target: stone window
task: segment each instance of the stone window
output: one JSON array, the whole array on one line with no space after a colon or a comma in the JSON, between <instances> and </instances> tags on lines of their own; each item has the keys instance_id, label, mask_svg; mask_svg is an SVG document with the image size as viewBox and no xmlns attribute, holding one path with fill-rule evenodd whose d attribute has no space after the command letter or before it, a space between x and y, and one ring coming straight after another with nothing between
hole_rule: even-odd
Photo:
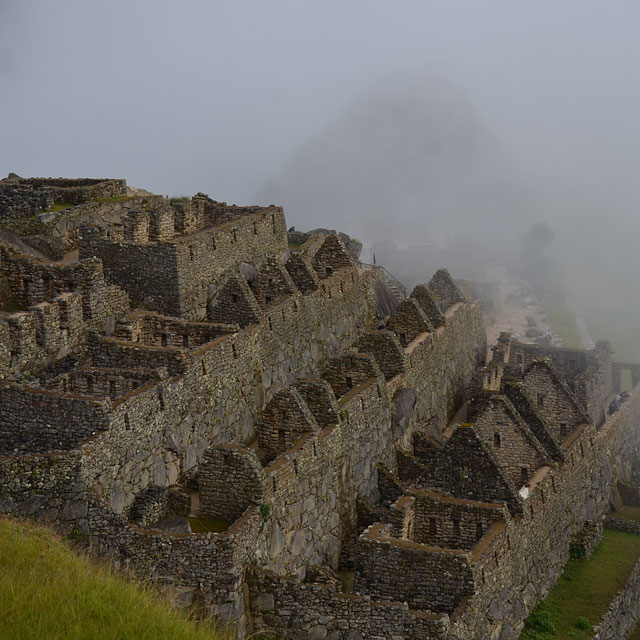
<instances>
[{"instance_id":1,"label":"stone window","mask_svg":"<svg viewBox=\"0 0 640 640\"><path fill-rule=\"evenodd\" d=\"M521 470L520 476L521 484L524 485L528 485L529 479L528 467L522 467Z\"/></svg>"},{"instance_id":2,"label":"stone window","mask_svg":"<svg viewBox=\"0 0 640 640\"><path fill-rule=\"evenodd\" d=\"M184 348L188 348L189 346L189 338L187 334L183 335L183 346Z\"/></svg>"},{"instance_id":3,"label":"stone window","mask_svg":"<svg viewBox=\"0 0 640 640\"><path fill-rule=\"evenodd\" d=\"M500 448L501 444L501 437L499 432L495 432L494 435L494 445L496 448Z\"/></svg>"},{"instance_id":4,"label":"stone window","mask_svg":"<svg viewBox=\"0 0 640 640\"><path fill-rule=\"evenodd\" d=\"M477 521L476 524L476 538L479 539L483 536L483 526L481 521Z\"/></svg>"},{"instance_id":5,"label":"stone window","mask_svg":"<svg viewBox=\"0 0 640 640\"><path fill-rule=\"evenodd\" d=\"M453 535L457 537L459 537L461 532L460 527L460 519L458 518L454 518L452 519L453 527Z\"/></svg>"},{"instance_id":6,"label":"stone window","mask_svg":"<svg viewBox=\"0 0 640 640\"><path fill-rule=\"evenodd\" d=\"M165 407L164 395L162 391L159 391L158 394L158 398L160 406L160 409L164 411Z\"/></svg>"},{"instance_id":7,"label":"stone window","mask_svg":"<svg viewBox=\"0 0 640 640\"><path fill-rule=\"evenodd\" d=\"M237 354L236 345L232 343L231 347L232 349L232 354L234 359L237 359L238 355Z\"/></svg>"},{"instance_id":8,"label":"stone window","mask_svg":"<svg viewBox=\"0 0 640 640\"><path fill-rule=\"evenodd\" d=\"M273 330L272 320L271 316L268 316L268 324L269 330Z\"/></svg>"},{"instance_id":9,"label":"stone window","mask_svg":"<svg viewBox=\"0 0 640 640\"><path fill-rule=\"evenodd\" d=\"M429 533L434 536L437 535L437 523L436 518L431 517L433 518L429 518Z\"/></svg>"},{"instance_id":10,"label":"stone window","mask_svg":"<svg viewBox=\"0 0 640 640\"><path fill-rule=\"evenodd\" d=\"M233 229L232 230L232 241L234 244L237 240L237 233L235 228Z\"/></svg>"},{"instance_id":11,"label":"stone window","mask_svg":"<svg viewBox=\"0 0 640 640\"><path fill-rule=\"evenodd\" d=\"M168 337L166 333L162 333L164 334L161 334L161 343L163 347L166 347L168 343Z\"/></svg>"},{"instance_id":12,"label":"stone window","mask_svg":"<svg viewBox=\"0 0 640 640\"><path fill-rule=\"evenodd\" d=\"M110 380L109 383L109 393L110 397L114 398L116 395L116 384L114 380Z\"/></svg>"},{"instance_id":13,"label":"stone window","mask_svg":"<svg viewBox=\"0 0 640 640\"><path fill-rule=\"evenodd\" d=\"M544 407L544 403L545 395L542 393L538 393L537 396L537 404L540 408Z\"/></svg>"},{"instance_id":14,"label":"stone window","mask_svg":"<svg viewBox=\"0 0 640 640\"><path fill-rule=\"evenodd\" d=\"M352 389L353 387L353 377L350 375L346 375L345 378L345 383L348 389Z\"/></svg>"},{"instance_id":15,"label":"stone window","mask_svg":"<svg viewBox=\"0 0 640 640\"><path fill-rule=\"evenodd\" d=\"M325 268L325 272L327 277L332 275L333 274L333 270L331 266L326 266Z\"/></svg>"},{"instance_id":16,"label":"stone window","mask_svg":"<svg viewBox=\"0 0 640 640\"><path fill-rule=\"evenodd\" d=\"M286 433L284 429L278 429L278 446L280 451L282 451L286 450Z\"/></svg>"},{"instance_id":17,"label":"stone window","mask_svg":"<svg viewBox=\"0 0 640 640\"><path fill-rule=\"evenodd\" d=\"M271 295L267 294L265 296L265 304L268 305L271 303L272 299Z\"/></svg>"},{"instance_id":18,"label":"stone window","mask_svg":"<svg viewBox=\"0 0 640 640\"><path fill-rule=\"evenodd\" d=\"M561 436L563 439L567 435L569 430L566 422L560 422L560 428Z\"/></svg>"},{"instance_id":19,"label":"stone window","mask_svg":"<svg viewBox=\"0 0 640 640\"><path fill-rule=\"evenodd\" d=\"M233 304L237 304L238 302L238 295L236 294L232 294L232 302Z\"/></svg>"},{"instance_id":20,"label":"stone window","mask_svg":"<svg viewBox=\"0 0 640 640\"><path fill-rule=\"evenodd\" d=\"M524 358L523 354L519 353L518 355L517 353L517 362L520 366L521 365L524 363Z\"/></svg>"},{"instance_id":21,"label":"stone window","mask_svg":"<svg viewBox=\"0 0 640 640\"><path fill-rule=\"evenodd\" d=\"M87 388L87 393L91 394L92 392L93 394L93 379L91 376L87 376L86 382Z\"/></svg>"},{"instance_id":22,"label":"stone window","mask_svg":"<svg viewBox=\"0 0 640 640\"><path fill-rule=\"evenodd\" d=\"M195 254L194 247L192 246L189 247L190 260L193 261L194 259Z\"/></svg>"},{"instance_id":23,"label":"stone window","mask_svg":"<svg viewBox=\"0 0 640 640\"><path fill-rule=\"evenodd\" d=\"M217 248L215 237L212 237L212 250L214 250L214 252Z\"/></svg>"},{"instance_id":24,"label":"stone window","mask_svg":"<svg viewBox=\"0 0 640 640\"><path fill-rule=\"evenodd\" d=\"M253 231L254 235L258 235L257 225L255 221L253 223Z\"/></svg>"},{"instance_id":25,"label":"stone window","mask_svg":"<svg viewBox=\"0 0 640 640\"><path fill-rule=\"evenodd\" d=\"M584 448L582 442L580 443L580 447L581 457L585 458L584 457Z\"/></svg>"},{"instance_id":26,"label":"stone window","mask_svg":"<svg viewBox=\"0 0 640 640\"><path fill-rule=\"evenodd\" d=\"M131 429L131 425L129 415L127 412L124 416L124 421L126 429Z\"/></svg>"}]
</instances>

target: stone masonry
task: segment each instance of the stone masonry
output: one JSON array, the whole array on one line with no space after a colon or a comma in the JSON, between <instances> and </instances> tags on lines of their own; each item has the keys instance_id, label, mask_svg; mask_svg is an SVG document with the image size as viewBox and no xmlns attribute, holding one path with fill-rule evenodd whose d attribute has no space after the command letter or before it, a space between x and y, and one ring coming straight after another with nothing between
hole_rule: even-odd
<instances>
[{"instance_id":1,"label":"stone masonry","mask_svg":"<svg viewBox=\"0 0 640 640\"><path fill-rule=\"evenodd\" d=\"M3 217L19 218L65 198L70 245L79 244L79 262L50 263L0 245L0 513L47 522L62 533L82 533L92 550L161 583L167 580L203 603L207 613L232 623L239 639L267 629L290 639L377 640L509 640L517 638L527 615L553 585L576 544L588 553L598 541L610 502L639 494L633 476L638 467L640 390L637 386L618 412L606 418L605 406L624 368L637 371L633 363L613 363L607 342L587 352L523 345L502 334L487 365L482 305L466 296L444 268L401 300L389 298L379 269L356 263L338 234L307 234L289 248L284 213L280 207L236 207L199 194L188 200L146 196L119 202L124 181L25 180L14 177L0 183ZM95 220L86 207L113 205L115 214ZM605 638L616 614L621 605L616 601L600 632ZM620 602L637 591L636 571Z\"/></svg>"}]
</instances>

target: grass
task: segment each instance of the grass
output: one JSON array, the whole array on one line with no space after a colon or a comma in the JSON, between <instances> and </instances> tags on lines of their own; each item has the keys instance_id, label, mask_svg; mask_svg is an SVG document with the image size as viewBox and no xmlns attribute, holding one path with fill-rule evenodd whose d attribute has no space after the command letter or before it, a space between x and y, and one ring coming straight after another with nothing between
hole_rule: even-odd
<instances>
[{"instance_id":1,"label":"grass","mask_svg":"<svg viewBox=\"0 0 640 640\"><path fill-rule=\"evenodd\" d=\"M611 517L616 518L625 519L640 522L640 507L625 506L618 511L611 514Z\"/></svg>"},{"instance_id":2,"label":"grass","mask_svg":"<svg viewBox=\"0 0 640 640\"><path fill-rule=\"evenodd\" d=\"M118 196L99 198L92 198L91 202L99 204L118 202L123 201L129 199L129 196L125 195L120 195L122 196Z\"/></svg>"},{"instance_id":3,"label":"grass","mask_svg":"<svg viewBox=\"0 0 640 640\"><path fill-rule=\"evenodd\" d=\"M64 210L62 209L71 208L77 206L74 202L57 202L43 212L47 212L45 213L52 212L58 212Z\"/></svg>"},{"instance_id":4,"label":"grass","mask_svg":"<svg viewBox=\"0 0 640 640\"><path fill-rule=\"evenodd\" d=\"M183 615L170 609L149 586L126 581L108 570L73 552L66 542L44 527L0 518L0 638L14 638L24 640L150 640L160 639L183 640L230 640L228 636L205 623L189 620Z\"/></svg>"},{"instance_id":5,"label":"grass","mask_svg":"<svg viewBox=\"0 0 640 640\"><path fill-rule=\"evenodd\" d=\"M610 529L605 529L602 541L594 551L589 560L570 560L550 595L538 605L527 620L521 638L531 640L547 640L563 638L587 639L592 637L591 627L598 624L601 618L607 610L611 601L623 587L633 567L640 556L640 536Z\"/></svg>"},{"instance_id":6,"label":"grass","mask_svg":"<svg viewBox=\"0 0 640 640\"><path fill-rule=\"evenodd\" d=\"M288 249L291 250L297 250L302 246L301 243L293 242L289 242L288 245Z\"/></svg>"},{"instance_id":7,"label":"grass","mask_svg":"<svg viewBox=\"0 0 640 640\"><path fill-rule=\"evenodd\" d=\"M562 339L567 348L582 349L583 345L580 336L574 315L570 308L565 304L546 298L539 301L554 330Z\"/></svg>"}]
</instances>

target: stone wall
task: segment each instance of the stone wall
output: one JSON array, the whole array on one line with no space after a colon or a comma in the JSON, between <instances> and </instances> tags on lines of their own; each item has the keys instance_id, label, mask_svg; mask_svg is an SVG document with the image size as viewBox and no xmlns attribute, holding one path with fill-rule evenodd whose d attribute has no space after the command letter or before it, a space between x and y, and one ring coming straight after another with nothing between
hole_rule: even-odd
<instances>
[{"instance_id":1,"label":"stone wall","mask_svg":"<svg viewBox=\"0 0 640 640\"><path fill-rule=\"evenodd\" d=\"M600 341L592 351L550 347L522 343L512 340L509 349L509 365L523 371L539 358L548 358L554 368L566 382L585 407L590 418L597 424L601 424L605 418L605 407L607 398L614 390L612 372L611 350L608 342Z\"/></svg>"},{"instance_id":2,"label":"stone wall","mask_svg":"<svg viewBox=\"0 0 640 640\"><path fill-rule=\"evenodd\" d=\"M392 600L407 603L411 609L429 609L433 611L450 614L464 597L473 594L475 587L473 575L467 555L463 550L444 549L413 542L396 539L386 535L382 525L378 523L371 526L361 535L354 550L356 571L355 591L361 591L381 600Z\"/></svg>"},{"instance_id":3,"label":"stone wall","mask_svg":"<svg viewBox=\"0 0 640 640\"><path fill-rule=\"evenodd\" d=\"M109 400L101 400L81 395L65 394L41 389L20 387L16 385L0 386L0 455L41 453L47 451L72 449L97 432L107 429L109 425L107 416L110 406Z\"/></svg>"},{"instance_id":4,"label":"stone wall","mask_svg":"<svg viewBox=\"0 0 640 640\"><path fill-rule=\"evenodd\" d=\"M426 492L416 491L413 512L413 523L408 533L409 540L428 545L447 548L458 548L471 550L490 528L494 523L506 520L508 516L501 505L460 500L434 492Z\"/></svg>"},{"instance_id":5,"label":"stone wall","mask_svg":"<svg viewBox=\"0 0 640 640\"><path fill-rule=\"evenodd\" d=\"M524 504L523 517L512 520L505 532L504 540L496 555L484 553L481 561L474 565L481 589L468 601L468 608L451 617L452 637L463 639L498 637L510 640L518 637L525 618L539 600L545 597L561 573L569 557L570 547L587 523L601 519L608 510L610 496L617 479L630 478L640 444L635 426L640 418L640 389L636 389L628 403L598 432L591 426L568 448L566 461L546 471L538 478ZM472 611L486 612L476 616ZM507 592L504 585L512 585ZM483 570L485 577L484 584L481 575Z\"/></svg>"},{"instance_id":6,"label":"stone wall","mask_svg":"<svg viewBox=\"0 0 640 640\"><path fill-rule=\"evenodd\" d=\"M122 196L126 195L126 181L118 179L99 179L23 178L11 176L0 181L0 221L4 223L19 218L29 217L52 206L56 203L67 202L77 204L97 198L109 198Z\"/></svg>"},{"instance_id":7,"label":"stone wall","mask_svg":"<svg viewBox=\"0 0 640 640\"><path fill-rule=\"evenodd\" d=\"M261 505L263 497L264 471L257 457L253 451L235 445L222 445L207 449L198 468L200 499L200 513L206 517L232 522L239 518L250 505Z\"/></svg>"},{"instance_id":8,"label":"stone wall","mask_svg":"<svg viewBox=\"0 0 640 640\"><path fill-rule=\"evenodd\" d=\"M408 605L397 602L379 602L369 597L341 593L339 584L298 583L293 579L276 575L267 571L255 570L248 575L251 594L251 611L255 627L261 629L272 629L292 640L319 640L325 638L329 640L392 640L403 638L446 638L449 626L448 616L408 610Z\"/></svg>"},{"instance_id":9,"label":"stone wall","mask_svg":"<svg viewBox=\"0 0 640 640\"><path fill-rule=\"evenodd\" d=\"M148 235L119 240L106 238L95 227L82 230L80 245L80 257L99 256L103 261L107 279L127 292L136 306L192 320L204 320L207 314L207 305L213 294L210 285L222 286L228 278L234 275L241 263L249 263L259 270L270 256L279 259L286 251L286 229L282 209L273 207L261 210L210 228L195 228L190 235L175 234L169 239L157 240Z\"/></svg>"}]
</instances>

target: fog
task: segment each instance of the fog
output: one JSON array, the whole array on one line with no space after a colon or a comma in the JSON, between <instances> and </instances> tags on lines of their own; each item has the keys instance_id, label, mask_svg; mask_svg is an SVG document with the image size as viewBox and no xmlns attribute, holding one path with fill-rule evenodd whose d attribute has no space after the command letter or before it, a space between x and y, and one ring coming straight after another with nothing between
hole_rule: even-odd
<instances>
[{"instance_id":1,"label":"fog","mask_svg":"<svg viewBox=\"0 0 640 640\"><path fill-rule=\"evenodd\" d=\"M623 0L503 1L304 1L240 2L186 1L0 0L0 175L125 177L130 184L169 195L190 195L200 190L227 202L284 204L289 222L300 229L333 226L365 241L364 260L371 260L373 248L393 243L416 267L407 277L428 278L432 266L448 265L456 275L481 277L483 265L517 260L519 236L536 223L546 221L554 232L549 252L561 272L566 291L583 307L597 337L611 333L617 350L640 359L635 319L640 312L638 239L639 235L640 104L638 23L640 4Z\"/></svg>"}]
</instances>

